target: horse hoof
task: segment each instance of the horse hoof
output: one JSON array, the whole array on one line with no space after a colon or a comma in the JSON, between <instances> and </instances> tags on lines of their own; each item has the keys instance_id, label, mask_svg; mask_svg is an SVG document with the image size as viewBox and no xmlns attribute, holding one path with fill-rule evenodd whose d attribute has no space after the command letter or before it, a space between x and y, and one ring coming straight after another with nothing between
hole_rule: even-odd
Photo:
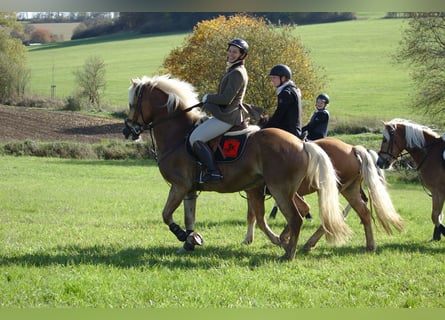
<instances>
[{"instance_id":1,"label":"horse hoof","mask_svg":"<svg viewBox=\"0 0 445 320\"><path fill-rule=\"evenodd\" d=\"M430 242L435 241L439 241L441 238L441 228L439 227L434 227L433 236L431 240L430 241ZM442 226L441 224L440 226Z\"/></svg>"},{"instance_id":2,"label":"horse hoof","mask_svg":"<svg viewBox=\"0 0 445 320\"><path fill-rule=\"evenodd\" d=\"M269 217L270 218L275 219L277 214L278 208L275 206L274 206L271 211Z\"/></svg>"},{"instance_id":3,"label":"horse hoof","mask_svg":"<svg viewBox=\"0 0 445 320\"><path fill-rule=\"evenodd\" d=\"M279 258L279 262L288 262L292 260L292 258L287 254L285 254Z\"/></svg>"},{"instance_id":4,"label":"horse hoof","mask_svg":"<svg viewBox=\"0 0 445 320\"><path fill-rule=\"evenodd\" d=\"M376 247L366 247L365 249L365 253L367 253L371 254L376 252Z\"/></svg>"},{"instance_id":5,"label":"horse hoof","mask_svg":"<svg viewBox=\"0 0 445 320\"><path fill-rule=\"evenodd\" d=\"M194 246L196 245L201 246L205 243L204 242L203 238L200 234L196 232L192 232L187 236L186 243L188 243Z\"/></svg>"},{"instance_id":6,"label":"horse hoof","mask_svg":"<svg viewBox=\"0 0 445 320\"><path fill-rule=\"evenodd\" d=\"M442 224L440 224L439 226L440 232L443 233L441 234L445 236L445 226Z\"/></svg>"}]
</instances>

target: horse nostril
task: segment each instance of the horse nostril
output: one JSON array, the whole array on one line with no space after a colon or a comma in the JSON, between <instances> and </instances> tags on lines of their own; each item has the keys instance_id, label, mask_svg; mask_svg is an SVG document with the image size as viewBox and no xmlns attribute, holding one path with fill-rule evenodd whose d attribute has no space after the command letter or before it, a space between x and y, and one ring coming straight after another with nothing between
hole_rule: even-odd
<instances>
[{"instance_id":1,"label":"horse nostril","mask_svg":"<svg viewBox=\"0 0 445 320\"><path fill-rule=\"evenodd\" d=\"M125 139L128 139L131 132L130 131L126 126L122 131L123 136L124 134Z\"/></svg>"}]
</instances>

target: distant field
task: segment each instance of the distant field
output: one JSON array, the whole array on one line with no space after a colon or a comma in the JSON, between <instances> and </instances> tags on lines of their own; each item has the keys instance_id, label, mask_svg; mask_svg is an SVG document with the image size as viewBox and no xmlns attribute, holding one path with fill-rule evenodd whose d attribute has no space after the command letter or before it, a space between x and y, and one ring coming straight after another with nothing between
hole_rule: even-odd
<instances>
[{"instance_id":1,"label":"distant field","mask_svg":"<svg viewBox=\"0 0 445 320\"><path fill-rule=\"evenodd\" d=\"M147 75L153 75L171 49L180 44L184 38L184 34L142 36L133 34L120 34L96 39L76 40L29 48L29 60L32 72L31 88L30 92L50 96L51 84L56 85L56 96L60 98L74 95L75 85L73 71L82 67L87 57L92 56L99 56L105 61L107 84L104 102L124 109L127 104L127 89L132 78Z\"/></svg>"},{"instance_id":2,"label":"distant field","mask_svg":"<svg viewBox=\"0 0 445 320\"><path fill-rule=\"evenodd\" d=\"M405 66L394 64L392 57L402 36L404 19L378 19L374 13L371 18L345 22L303 26L297 27L295 32L300 36L303 43L310 52L314 63L325 69L328 79L328 84L325 90L331 97L332 102L330 108L333 126L338 122L356 124L357 122L379 124L381 120L389 120L395 117L403 117L429 124L420 114L414 114L408 107L414 87L409 76L409 71ZM29 48L29 61L32 69L31 92L50 96L51 83L56 85L56 97L66 97L72 95L75 88L73 70L81 67L88 56L97 55L103 58L107 66L107 87L104 101L115 108L126 108L127 90L131 78L146 75L150 76L155 74L170 51L182 43L186 34L164 34L145 36L134 34L123 34L94 39L71 41L44 46ZM311 114L304 114L304 121L309 118ZM313 96L305 99L313 100Z\"/></svg>"},{"instance_id":3,"label":"distant field","mask_svg":"<svg viewBox=\"0 0 445 320\"><path fill-rule=\"evenodd\" d=\"M79 24L80 23L32 23L31 25L35 27L36 28L49 30L51 33L56 35L62 40L66 41L70 40L74 30Z\"/></svg>"},{"instance_id":4,"label":"distant field","mask_svg":"<svg viewBox=\"0 0 445 320\"><path fill-rule=\"evenodd\" d=\"M336 114L343 119L355 119L359 117L373 117L379 120L385 120L395 117L406 117L419 120L422 118L417 115L413 115L407 107L410 101L414 87L409 76L409 70L406 66L395 64L392 57L397 51L397 47L402 37L402 29L405 20L393 19L381 19L377 20L365 20L317 25L304 26L297 29L304 45L311 50L311 55L314 61L325 69L330 83L326 89L332 100L330 111L335 118Z\"/></svg>"}]
</instances>

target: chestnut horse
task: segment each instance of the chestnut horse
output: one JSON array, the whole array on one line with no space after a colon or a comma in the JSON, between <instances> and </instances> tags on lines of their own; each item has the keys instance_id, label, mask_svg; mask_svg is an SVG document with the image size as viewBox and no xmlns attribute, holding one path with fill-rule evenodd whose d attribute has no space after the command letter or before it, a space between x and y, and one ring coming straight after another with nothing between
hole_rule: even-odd
<instances>
[{"instance_id":1,"label":"chestnut horse","mask_svg":"<svg viewBox=\"0 0 445 320\"><path fill-rule=\"evenodd\" d=\"M442 223L445 194L445 171L443 155L445 148L445 141L436 133L431 129L408 120L400 119L395 119L384 123L383 136L377 164L384 169L389 168L401 155L404 150L408 152L417 166L417 170L424 187L431 192L432 200L432 210L431 217L434 227L432 241L440 241L441 235L445 235L445 227Z\"/></svg>"},{"instance_id":2,"label":"chestnut horse","mask_svg":"<svg viewBox=\"0 0 445 320\"><path fill-rule=\"evenodd\" d=\"M222 193L245 191L248 199L248 205L257 217L259 227L269 237L272 242L283 247L285 252L281 260L292 260L295 256L298 238L303 222L293 195L305 177L318 186L319 197L323 203L320 214L323 226L326 230L328 240L335 244L341 244L346 241L351 231L344 221L341 211L336 187L337 177L327 154L316 145L304 143L289 133L276 129L257 130L250 133L242 154L237 161L217 163L224 178L218 183L198 183L200 168L196 160L186 149L187 138L191 131L205 116L194 106L198 101L194 87L189 83L164 75L150 78L134 79L129 89L129 116L125 123L124 135L128 138L130 134L135 140L143 130L150 130L157 148L159 170L166 181L171 185L167 200L162 212L163 221L178 240L184 242L181 252L194 250L195 245L202 245L202 237L194 231L197 191L214 191ZM263 188L265 184L278 203L289 225L280 236L271 231L264 218L264 201ZM185 230L175 223L173 215L183 200Z\"/></svg>"},{"instance_id":3,"label":"chestnut horse","mask_svg":"<svg viewBox=\"0 0 445 320\"><path fill-rule=\"evenodd\" d=\"M363 225L366 239L366 251L371 252L376 251L376 245L373 234L372 222L375 222L372 212L367 206L368 200L362 187L362 180L369 191L370 202L378 220L383 228L388 234L392 234L391 226L400 232L403 228L402 219L398 213L394 209L390 196L387 191L383 174L380 174L376 165L376 161L368 150L362 146L355 146L345 143L340 140L328 137L311 142L319 146L328 154L339 177L339 191L349 203L348 208L352 207L357 213ZM252 242L255 222L255 215L248 210L248 227L244 243L248 244ZM321 238L324 233L324 229L320 226L303 247L306 250L311 250ZM297 192L302 196L312 193L316 191L308 181L304 180ZM344 214L346 216L349 210L345 209Z\"/></svg>"}]
</instances>

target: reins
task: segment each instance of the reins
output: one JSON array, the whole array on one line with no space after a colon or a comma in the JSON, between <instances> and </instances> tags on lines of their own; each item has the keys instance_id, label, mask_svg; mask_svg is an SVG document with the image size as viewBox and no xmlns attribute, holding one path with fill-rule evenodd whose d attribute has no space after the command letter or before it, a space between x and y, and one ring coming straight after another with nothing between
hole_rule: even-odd
<instances>
[{"instance_id":1,"label":"reins","mask_svg":"<svg viewBox=\"0 0 445 320\"><path fill-rule=\"evenodd\" d=\"M151 152L156 162L159 164L159 159L157 155L155 140L153 136L153 130L152 130L155 126L172 119L177 117L183 113L185 113L189 112L195 108L202 106L204 104L201 102L185 109L183 109L175 110L174 113L168 115L164 117L160 118L156 121L153 121L149 123L144 125L142 128L144 130L149 130L151 142L153 147L151 150ZM178 142L178 147L183 144L182 140L179 144ZM170 152L173 152L176 148L175 146ZM165 159L166 155L164 155Z\"/></svg>"},{"instance_id":2,"label":"reins","mask_svg":"<svg viewBox=\"0 0 445 320\"><path fill-rule=\"evenodd\" d=\"M156 121L153 121L147 124L146 124L142 127L144 130L148 129L152 130L151 129L160 124L167 121L177 117L181 115L182 113L186 113L189 112L195 108L200 107L204 104L200 101L199 103L185 109L178 109L164 117L160 118Z\"/></svg>"}]
</instances>

